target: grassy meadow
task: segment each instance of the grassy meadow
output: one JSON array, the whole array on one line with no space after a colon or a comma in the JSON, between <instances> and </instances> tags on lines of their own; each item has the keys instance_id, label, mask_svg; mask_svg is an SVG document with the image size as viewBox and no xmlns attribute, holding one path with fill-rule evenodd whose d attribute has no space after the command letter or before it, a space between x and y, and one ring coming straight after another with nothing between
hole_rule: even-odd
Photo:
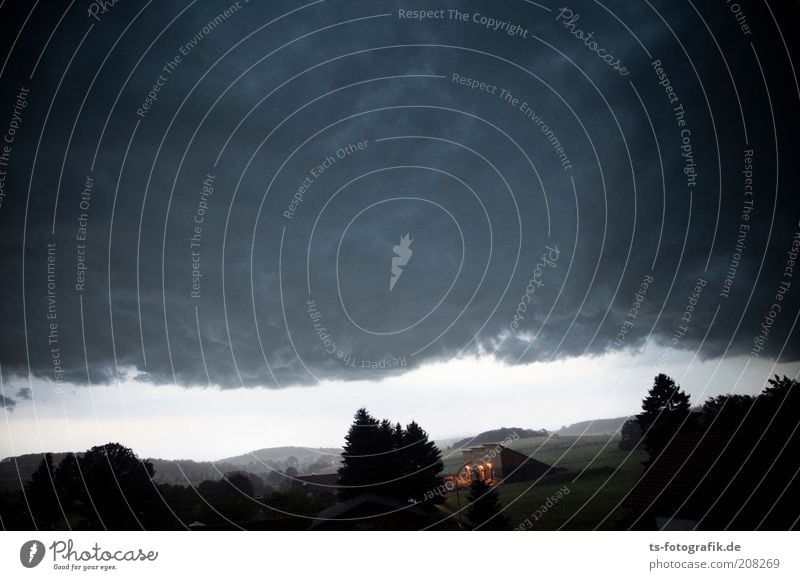
<instances>
[{"instance_id":1,"label":"grassy meadow","mask_svg":"<svg viewBox=\"0 0 800 580\"><path fill-rule=\"evenodd\" d=\"M614 529L623 526L627 513L620 503L642 474L645 455L642 451L626 452L618 449L618 437L606 435L586 436L556 436L521 439L512 442L509 447L560 469L542 479L517 483L501 484L498 489L505 515L512 527L537 530L577 529ZM444 473L455 473L463 464L460 452L444 451ZM443 508L457 514L448 519L457 520L459 499L464 507L467 490L460 490L460 499L455 492L449 493ZM550 501L550 506L546 503L548 498L561 495Z\"/></svg>"}]
</instances>

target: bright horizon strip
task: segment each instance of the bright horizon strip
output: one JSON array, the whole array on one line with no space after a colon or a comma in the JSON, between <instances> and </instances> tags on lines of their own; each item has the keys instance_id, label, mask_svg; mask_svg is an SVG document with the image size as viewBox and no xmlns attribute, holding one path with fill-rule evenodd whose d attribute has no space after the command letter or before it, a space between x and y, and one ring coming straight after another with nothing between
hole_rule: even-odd
<instances>
[{"instance_id":1,"label":"bright horizon strip","mask_svg":"<svg viewBox=\"0 0 800 580\"><path fill-rule=\"evenodd\" d=\"M132 448L139 456L172 459L217 460L268 447L340 447L355 410L363 406L374 416L404 423L416 420L435 439L460 437L502 427L555 430L566 425L587 420L617 417L636 413L656 373L662 372L679 379L693 356L691 352L679 352L667 367L658 370L657 362L663 348L650 344L643 353L619 352L519 365L503 365L490 356L460 358L427 364L406 373L376 381L323 381L318 386L282 388L189 388L172 385L148 385L132 380L121 381L118 386L66 387L67 394L56 394L54 384L34 380L38 419L34 416L31 401L20 400L15 409L4 413L8 438L0 441L0 458L29 453L79 451L114 440ZM712 380L717 359L694 363L692 375L679 383L692 397L692 405L699 405L709 397L731 391L747 360L745 356L726 359ZM796 376L800 365L751 360L736 392L758 394L773 374ZM4 381L6 393L15 390L20 380ZM613 401L604 394L619 383L619 389ZM135 440L130 434L131 421L136 424ZM97 415L91 410L89 397L93 397ZM73 449L65 448L66 440L77 446ZM39 427L43 443L34 435ZM120 391L125 398L125 407L120 404Z\"/></svg>"}]
</instances>

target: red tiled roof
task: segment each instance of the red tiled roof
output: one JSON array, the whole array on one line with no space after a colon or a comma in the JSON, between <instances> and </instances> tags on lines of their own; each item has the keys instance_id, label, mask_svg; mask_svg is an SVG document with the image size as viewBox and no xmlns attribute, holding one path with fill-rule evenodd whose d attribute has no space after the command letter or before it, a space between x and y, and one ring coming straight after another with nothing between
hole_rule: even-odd
<instances>
[{"instance_id":1,"label":"red tiled roof","mask_svg":"<svg viewBox=\"0 0 800 580\"><path fill-rule=\"evenodd\" d=\"M724 434L716 433L707 434L697 433L676 436L649 467L628 497L628 501L633 507L648 508L657 507L661 510L677 509L684 501L708 475L715 461L721 454L730 437Z\"/></svg>"}]
</instances>

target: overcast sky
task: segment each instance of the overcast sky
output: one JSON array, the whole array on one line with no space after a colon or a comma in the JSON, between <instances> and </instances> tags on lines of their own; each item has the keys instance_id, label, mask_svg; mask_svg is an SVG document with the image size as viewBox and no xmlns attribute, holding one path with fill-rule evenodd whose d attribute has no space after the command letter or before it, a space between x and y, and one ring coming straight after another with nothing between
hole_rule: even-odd
<instances>
[{"instance_id":1,"label":"overcast sky","mask_svg":"<svg viewBox=\"0 0 800 580\"><path fill-rule=\"evenodd\" d=\"M789 27L797 3L735 5L643 1L612 7L599 2L423 2L346 1L149 3L119 2L102 13L92 4L6 2L0 9L4 63L0 72L0 273L0 375L2 379L0 455L82 448L117 439L144 455L210 459L275 445L339 445L354 410L364 404L377 416L419 423L438 438L496 427L555 428L578 420L633 414L656 372L669 372L700 402L711 393L758 392L773 373L798 375L800 206L797 175L799 86L790 61L798 55Z\"/></svg>"}]
</instances>

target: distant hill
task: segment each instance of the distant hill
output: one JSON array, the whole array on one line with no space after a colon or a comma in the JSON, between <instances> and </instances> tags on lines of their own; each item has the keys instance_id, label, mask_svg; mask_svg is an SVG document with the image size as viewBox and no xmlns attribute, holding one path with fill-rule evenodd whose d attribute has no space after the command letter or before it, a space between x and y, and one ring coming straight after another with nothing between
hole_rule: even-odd
<instances>
[{"instance_id":1,"label":"distant hill","mask_svg":"<svg viewBox=\"0 0 800 580\"><path fill-rule=\"evenodd\" d=\"M242 455L222 459L221 461L233 465L237 469L246 471L263 477L274 471L284 472L288 469L294 469L299 474L319 474L336 472L341 462L342 448L309 448L292 446L258 449Z\"/></svg>"},{"instance_id":2,"label":"distant hill","mask_svg":"<svg viewBox=\"0 0 800 580\"><path fill-rule=\"evenodd\" d=\"M469 435L463 434L458 436L450 437L435 439L434 442L440 450L444 450L449 448L455 443L463 439Z\"/></svg>"},{"instance_id":3,"label":"distant hill","mask_svg":"<svg viewBox=\"0 0 800 580\"><path fill-rule=\"evenodd\" d=\"M612 435L620 431L622 426L631 416L621 417L589 420L575 423L568 426L564 426L559 429L555 433L559 435L571 436L586 435Z\"/></svg>"},{"instance_id":4,"label":"distant hill","mask_svg":"<svg viewBox=\"0 0 800 580\"><path fill-rule=\"evenodd\" d=\"M154 480L159 483L177 483L184 484L191 483L196 484L204 480L216 480L221 478L222 474L241 469L233 464L222 462L200 462L189 460L168 460L152 458L145 459L152 463L155 471ZM9 457L0 461L0 490L18 489L22 488L20 481L25 482L29 479L43 458L43 454L26 454L15 457ZM52 453L54 467L58 465L68 453ZM267 471L267 467L260 470Z\"/></svg>"},{"instance_id":5,"label":"distant hill","mask_svg":"<svg viewBox=\"0 0 800 580\"><path fill-rule=\"evenodd\" d=\"M330 448L277 447L257 450L246 454L216 461L170 460L154 458L146 458L154 467L154 482L186 485L187 483L197 484L205 480L218 480L225 474L234 471L243 471L257 475L265 479L273 471L284 471L291 466L299 473L331 473L336 471L341 460L341 449ZM38 453L5 458L0 463L0 491L21 489L20 481L25 482L29 479L43 458L43 454ZM52 453L53 462L56 467L68 453Z\"/></svg>"},{"instance_id":6,"label":"distant hill","mask_svg":"<svg viewBox=\"0 0 800 580\"><path fill-rule=\"evenodd\" d=\"M293 446L286 446L284 447L273 447L256 450L240 455L221 459L218 461L232 464L236 466L243 466L253 463L273 461L276 462L284 462L294 457L301 464L308 463L312 463L322 460L327 460L340 457L343 449L337 448L309 448Z\"/></svg>"},{"instance_id":7,"label":"distant hill","mask_svg":"<svg viewBox=\"0 0 800 580\"><path fill-rule=\"evenodd\" d=\"M223 474L235 471L245 471L266 479L274 471L283 472L292 467L300 474L317 473L335 473L341 461L342 448L309 448L292 446L258 449L241 455L221 459L216 461L171 460L147 458L155 468L154 480L159 483L196 484L205 480L218 480ZM4 458L0 463L0 491L20 489L20 481L27 481L43 458L41 453ZM504 427L483 432L471 437L442 439L438 442L440 449L444 450L447 443L453 442L447 449L457 449L479 444L500 442L515 434L521 439L549 435L545 429L540 430ZM579 422L559 429L555 434L568 436L587 435L608 435L617 433L628 417L613 418ZM56 466L68 453L53 453L53 461Z\"/></svg>"},{"instance_id":8,"label":"distant hill","mask_svg":"<svg viewBox=\"0 0 800 580\"><path fill-rule=\"evenodd\" d=\"M215 462L184 460L168 460L152 458L147 458L154 466L154 480L158 483L167 483L185 485L189 483L196 484L206 480L218 480L225 474L236 470L247 471L227 462Z\"/></svg>"},{"instance_id":9,"label":"distant hill","mask_svg":"<svg viewBox=\"0 0 800 580\"><path fill-rule=\"evenodd\" d=\"M508 428L505 427L483 432L473 437L466 437L455 442L449 449L457 449L487 443L494 443L501 442L508 437L518 436L519 439L526 438L547 436L548 432L544 429L538 430L518 428Z\"/></svg>"},{"instance_id":10,"label":"distant hill","mask_svg":"<svg viewBox=\"0 0 800 580\"><path fill-rule=\"evenodd\" d=\"M9 457L0 461L0 490L13 489L21 489L20 479L23 483L27 481L43 458L43 454L27 454L14 457ZM54 465L60 462L68 453L52 453Z\"/></svg>"}]
</instances>

